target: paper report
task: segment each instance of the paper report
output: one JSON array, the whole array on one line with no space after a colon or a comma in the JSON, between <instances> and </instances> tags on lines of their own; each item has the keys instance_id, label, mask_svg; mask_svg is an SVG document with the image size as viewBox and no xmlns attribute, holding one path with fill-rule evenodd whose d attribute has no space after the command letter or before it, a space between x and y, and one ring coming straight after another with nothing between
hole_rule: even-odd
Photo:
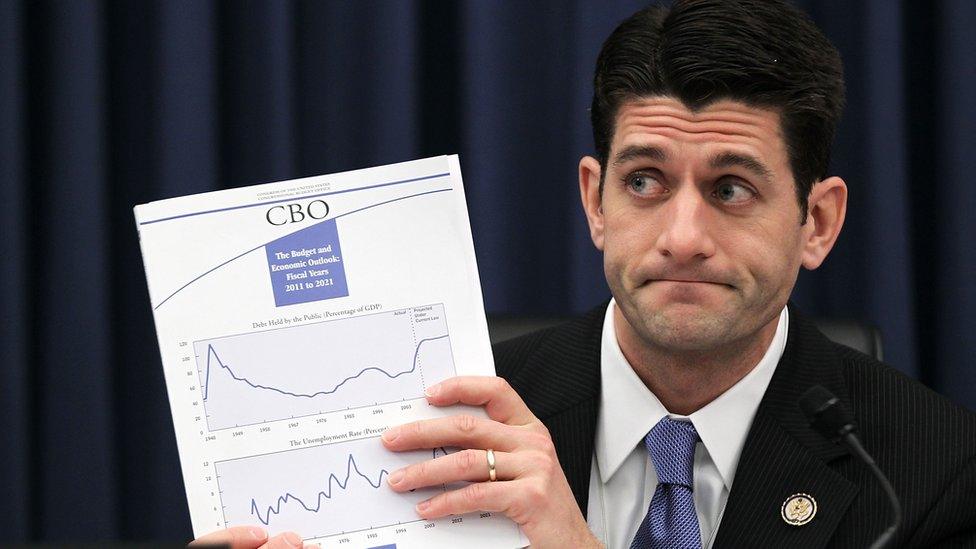
<instances>
[{"instance_id":1,"label":"paper report","mask_svg":"<svg viewBox=\"0 0 976 549\"><path fill-rule=\"evenodd\" d=\"M425 388L454 375L494 375L493 364L458 159L450 156L170 199L137 206L135 213L193 528L196 536L234 525L259 525L273 534L291 530L324 547L407 548L429 547L508 548L524 545L516 525L503 516L487 512L424 522L413 506L449 487L436 487L397 495L387 486L387 475L399 467L455 451L448 447L408 453L388 452L378 438L388 426L458 412L430 407L423 396Z\"/></svg>"}]
</instances>

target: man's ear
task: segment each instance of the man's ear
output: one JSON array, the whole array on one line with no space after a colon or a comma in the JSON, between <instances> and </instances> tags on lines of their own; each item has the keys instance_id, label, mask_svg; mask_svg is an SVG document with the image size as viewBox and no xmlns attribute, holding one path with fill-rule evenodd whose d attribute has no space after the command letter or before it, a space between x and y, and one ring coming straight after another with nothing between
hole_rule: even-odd
<instances>
[{"instance_id":1,"label":"man's ear","mask_svg":"<svg viewBox=\"0 0 976 549\"><path fill-rule=\"evenodd\" d=\"M593 243L599 250L603 251L604 241L604 223L600 185L601 175L601 168L599 162L591 156L584 156L579 162L579 186L582 205L586 215Z\"/></svg>"},{"instance_id":2,"label":"man's ear","mask_svg":"<svg viewBox=\"0 0 976 549\"><path fill-rule=\"evenodd\" d=\"M802 230L803 238L802 265L812 271L820 266L834 245L840 233L845 219L847 199L847 188L845 183L840 177L830 177L815 184L812 189L808 198L808 212L805 225Z\"/></svg>"}]
</instances>

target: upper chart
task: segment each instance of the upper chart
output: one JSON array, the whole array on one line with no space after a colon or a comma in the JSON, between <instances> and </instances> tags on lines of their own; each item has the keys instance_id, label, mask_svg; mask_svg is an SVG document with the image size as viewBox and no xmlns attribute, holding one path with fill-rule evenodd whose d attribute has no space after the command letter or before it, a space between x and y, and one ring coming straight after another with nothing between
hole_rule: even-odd
<instances>
[{"instance_id":1,"label":"upper chart","mask_svg":"<svg viewBox=\"0 0 976 549\"><path fill-rule=\"evenodd\" d=\"M281 328L196 341L194 347L208 429L212 431L423 397L427 383L424 379L439 380L456 375L443 304L436 304Z\"/></svg>"}]
</instances>

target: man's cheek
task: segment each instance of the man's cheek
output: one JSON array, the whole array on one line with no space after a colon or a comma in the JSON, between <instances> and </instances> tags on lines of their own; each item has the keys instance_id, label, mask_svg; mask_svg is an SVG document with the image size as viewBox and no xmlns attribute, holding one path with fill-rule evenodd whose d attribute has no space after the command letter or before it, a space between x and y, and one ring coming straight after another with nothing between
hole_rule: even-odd
<instances>
[{"instance_id":1,"label":"man's cheek","mask_svg":"<svg viewBox=\"0 0 976 549\"><path fill-rule=\"evenodd\" d=\"M627 290L630 286L628 279L627 280L626 266L619 258L606 254L604 264L604 273L608 284L613 291L622 291Z\"/></svg>"}]
</instances>

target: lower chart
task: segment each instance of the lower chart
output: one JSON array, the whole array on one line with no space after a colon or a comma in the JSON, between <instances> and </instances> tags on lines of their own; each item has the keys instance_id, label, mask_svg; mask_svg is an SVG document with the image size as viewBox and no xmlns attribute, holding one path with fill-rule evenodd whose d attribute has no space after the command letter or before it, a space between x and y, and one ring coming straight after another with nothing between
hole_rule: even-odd
<instances>
[{"instance_id":1,"label":"lower chart","mask_svg":"<svg viewBox=\"0 0 976 549\"><path fill-rule=\"evenodd\" d=\"M194 345L208 427L210 431L422 397L425 387L456 374L443 305L437 304L197 341Z\"/></svg>"},{"instance_id":2,"label":"lower chart","mask_svg":"<svg viewBox=\"0 0 976 549\"><path fill-rule=\"evenodd\" d=\"M307 538L316 538L419 521L414 507L417 503L443 491L443 488L425 489L401 494L393 493L385 480L391 471L421 460L444 455L444 450L397 453L386 451L377 437L223 461L215 463L226 526L253 524L266 527L272 534L288 530L299 532Z\"/></svg>"}]
</instances>

